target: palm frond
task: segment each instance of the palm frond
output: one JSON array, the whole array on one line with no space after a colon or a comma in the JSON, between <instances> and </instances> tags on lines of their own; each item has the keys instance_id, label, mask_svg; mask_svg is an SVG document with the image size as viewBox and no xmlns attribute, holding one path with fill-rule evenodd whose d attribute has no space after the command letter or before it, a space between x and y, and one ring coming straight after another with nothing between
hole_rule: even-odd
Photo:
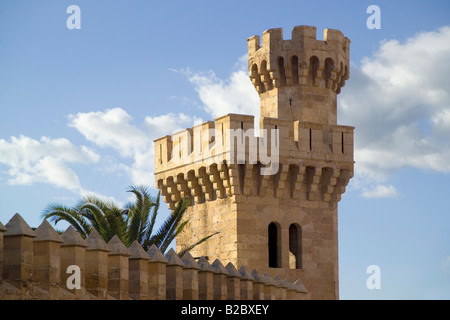
<instances>
[{"instance_id":1,"label":"palm frond","mask_svg":"<svg viewBox=\"0 0 450 320\"><path fill-rule=\"evenodd\" d=\"M155 232L158 213L160 206L161 190L159 190L157 196L153 198L146 187L132 185L126 191L134 194L135 202L130 202L121 207L112 201L107 201L95 195L88 195L81 198L73 208L53 203L48 205L43 211L42 217L48 219L56 224L61 221L67 221L85 239L93 229L97 230L103 239L107 242L116 234L127 247L136 240L147 250L153 243L164 253L170 245L190 221L182 219L189 205L189 198L180 200L175 208ZM184 253L213 236L213 234L183 248Z\"/></svg>"},{"instance_id":2,"label":"palm frond","mask_svg":"<svg viewBox=\"0 0 450 320\"><path fill-rule=\"evenodd\" d=\"M89 224L80 213L76 210L57 203L50 203L44 210L42 216L43 219L48 219L56 224L55 225L61 221L65 221L69 223L84 239L89 235L91 228Z\"/></svg>"},{"instance_id":3,"label":"palm frond","mask_svg":"<svg viewBox=\"0 0 450 320\"><path fill-rule=\"evenodd\" d=\"M213 236L220 233L221 232L216 232L214 233L209 235L201 239L193 244L186 246L177 254L181 257L185 255L183 254L185 254L191 250L195 247L206 241Z\"/></svg>"},{"instance_id":4,"label":"palm frond","mask_svg":"<svg viewBox=\"0 0 450 320\"><path fill-rule=\"evenodd\" d=\"M164 253L176 237L184 228L185 226L189 221L190 220L186 220L178 224L178 226L176 226L175 231L171 232L172 233L166 236L163 241L160 245L160 251Z\"/></svg>"},{"instance_id":5,"label":"palm frond","mask_svg":"<svg viewBox=\"0 0 450 320\"><path fill-rule=\"evenodd\" d=\"M106 216L108 212L108 208L103 206L104 211L100 208L94 203L85 203L79 207L81 213L89 220L92 225L99 233L105 241L109 241L111 239L110 234L110 229L108 220Z\"/></svg>"},{"instance_id":6,"label":"palm frond","mask_svg":"<svg viewBox=\"0 0 450 320\"><path fill-rule=\"evenodd\" d=\"M129 219L128 224L128 234L129 242L131 243L135 240L141 243L146 229L148 224L148 216L149 216L151 207L155 205L146 187L140 186L130 186L127 192L131 192L136 196L136 200L133 206L130 206L130 212L128 216Z\"/></svg>"},{"instance_id":7,"label":"palm frond","mask_svg":"<svg viewBox=\"0 0 450 320\"><path fill-rule=\"evenodd\" d=\"M148 243L152 235L159 209L160 205L161 192L159 189L156 199L155 198L152 214L150 218L150 220L146 229L145 235L142 242L144 246L145 247L143 248L151 246Z\"/></svg>"},{"instance_id":8,"label":"palm frond","mask_svg":"<svg viewBox=\"0 0 450 320\"><path fill-rule=\"evenodd\" d=\"M175 209L172 213L163 223L160 227L155 235L149 241L152 245L153 243L159 248L165 243L167 238L171 238L176 231L176 229L180 222L188 206L188 202L184 199L179 201Z\"/></svg>"}]
</instances>

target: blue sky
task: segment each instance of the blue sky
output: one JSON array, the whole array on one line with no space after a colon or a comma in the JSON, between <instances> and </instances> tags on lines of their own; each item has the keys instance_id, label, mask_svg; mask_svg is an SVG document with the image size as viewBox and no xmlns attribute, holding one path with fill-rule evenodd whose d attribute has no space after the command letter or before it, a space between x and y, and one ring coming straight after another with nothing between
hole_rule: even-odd
<instances>
[{"instance_id":1,"label":"blue sky","mask_svg":"<svg viewBox=\"0 0 450 320\"><path fill-rule=\"evenodd\" d=\"M3 0L0 4L0 221L4 224L18 211L32 227L40 224L42 211L49 202L59 202L71 206L83 195L89 192L124 203L130 199L125 189L132 184L145 184L153 188L154 161L152 140L179 128L191 127L195 122L210 120L229 112L259 114L257 96L246 75L247 38L271 28L282 27L286 39L295 25L312 25L317 27L317 37L321 39L324 28L340 29L351 41L350 54L352 64L350 77L338 98L338 123L355 126L355 174L339 205L340 294L342 299L450 299L450 289L450 83L448 75L450 71L450 3L446 1L363 1L145 1L83 0L59 1ZM66 27L67 7L74 4L81 8L81 30L70 30ZM373 3L381 8L381 30L368 30L366 8ZM379 265L381 272L381 289L369 290L366 285L368 265Z\"/></svg>"}]
</instances>

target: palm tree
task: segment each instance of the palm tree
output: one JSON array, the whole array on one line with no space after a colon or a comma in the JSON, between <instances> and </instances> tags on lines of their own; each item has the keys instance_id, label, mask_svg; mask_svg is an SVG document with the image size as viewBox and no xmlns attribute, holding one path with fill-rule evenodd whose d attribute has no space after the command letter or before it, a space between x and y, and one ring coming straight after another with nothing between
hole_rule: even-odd
<instances>
[{"instance_id":1,"label":"palm tree","mask_svg":"<svg viewBox=\"0 0 450 320\"><path fill-rule=\"evenodd\" d=\"M177 235L181 233L189 221L182 219L189 204L189 199L183 199L178 202L176 207L155 232L155 224L160 203L160 191L155 199L151 196L147 188L143 186L130 186L127 191L135 195L135 201L128 203L122 208L113 202L103 200L96 196L91 195L83 197L73 209L57 203L49 204L44 210L42 215L44 219L49 219L56 224L61 221L66 221L85 239L94 228L101 235L105 242L109 242L113 236L117 235L122 242L128 247L135 241L139 242L146 252L153 243L164 253ZM178 254L181 256L217 233L213 233L192 244L185 245Z\"/></svg>"}]
</instances>

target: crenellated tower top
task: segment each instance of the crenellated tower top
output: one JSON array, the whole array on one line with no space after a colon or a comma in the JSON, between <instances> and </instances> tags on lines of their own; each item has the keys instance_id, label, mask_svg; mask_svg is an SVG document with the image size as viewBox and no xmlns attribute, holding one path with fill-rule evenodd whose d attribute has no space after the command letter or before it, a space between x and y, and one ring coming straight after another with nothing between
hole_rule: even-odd
<instances>
[{"instance_id":1,"label":"crenellated tower top","mask_svg":"<svg viewBox=\"0 0 450 320\"><path fill-rule=\"evenodd\" d=\"M260 96L261 102L261 117L269 117L295 121L302 121L333 125L337 123L336 98L349 76L349 54L350 40L338 30L330 29L325 29L323 40L316 40L316 27L310 26L297 26L293 28L291 40L284 40L282 28L278 28L266 30L263 34L261 44L260 37L256 35L248 39L248 65L250 78Z\"/></svg>"}]
</instances>

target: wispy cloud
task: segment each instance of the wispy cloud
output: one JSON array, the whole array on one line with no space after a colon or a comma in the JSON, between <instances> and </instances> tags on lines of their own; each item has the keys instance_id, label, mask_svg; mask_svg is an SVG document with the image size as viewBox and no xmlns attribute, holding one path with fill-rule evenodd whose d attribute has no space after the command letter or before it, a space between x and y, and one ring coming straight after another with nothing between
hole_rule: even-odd
<instances>
[{"instance_id":1,"label":"wispy cloud","mask_svg":"<svg viewBox=\"0 0 450 320\"><path fill-rule=\"evenodd\" d=\"M363 197L368 198L391 198L395 197L399 194L398 193L395 187L391 185L387 185L379 184L373 187L369 188L370 187L365 187L363 193L362 192Z\"/></svg>"},{"instance_id":2,"label":"wispy cloud","mask_svg":"<svg viewBox=\"0 0 450 320\"><path fill-rule=\"evenodd\" d=\"M189 68L178 70L172 70L172 71L184 74L190 82L194 85L194 89L197 93L205 112L213 118L216 118L229 113L233 113L253 115L259 118L260 111L260 107L259 97L248 77L247 70L247 54L239 58L233 70L227 79L220 79L212 70L204 71L193 71Z\"/></svg>"},{"instance_id":3,"label":"wispy cloud","mask_svg":"<svg viewBox=\"0 0 450 320\"><path fill-rule=\"evenodd\" d=\"M403 43L393 40L383 42L378 50L373 56L363 59L361 66L352 65L350 81L339 98L338 118L341 123L355 125L355 175L373 183L385 183L392 174L402 168L409 167L450 173L450 81L446 75L450 70L450 66L447 62L450 52L450 27L444 27L434 32L427 32L418 34ZM393 195L394 187L380 186L370 192L364 191L366 195Z\"/></svg>"},{"instance_id":4,"label":"wispy cloud","mask_svg":"<svg viewBox=\"0 0 450 320\"><path fill-rule=\"evenodd\" d=\"M126 172L133 184L140 184L154 187L154 145L153 140L160 137L171 133L177 130L186 128L201 120L181 113L179 114L172 113L156 116L147 116L142 124L133 123L133 118L123 108L114 108L101 111L96 111L71 115L69 126L73 127L79 131L87 140L92 142L102 148L110 148L117 152L118 156L118 162L112 165ZM119 159L124 159L133 161L131 165L127 164Z\"/></svg>"},{"instance_id":5,"label":"wispy cloud","mask_svg":"<svg viewBox=\"0 0 450 320\"><path fill-rule=\"evenodd\" d=\"M46 137L42 137L37 140L22 135L18 137L11 137L10 142L0 138L0 164L6 165L9 169L4 174L10 184L17 185L31 185L35 183L45 183L77 192L81 191L82 189L78 176L70 167L71 164L78 163L88 164L97 163L101 157L95 152L84 146L78 147L74 145L68 140L64 138L53 139Z\"/></svg>"}]
</instances>

